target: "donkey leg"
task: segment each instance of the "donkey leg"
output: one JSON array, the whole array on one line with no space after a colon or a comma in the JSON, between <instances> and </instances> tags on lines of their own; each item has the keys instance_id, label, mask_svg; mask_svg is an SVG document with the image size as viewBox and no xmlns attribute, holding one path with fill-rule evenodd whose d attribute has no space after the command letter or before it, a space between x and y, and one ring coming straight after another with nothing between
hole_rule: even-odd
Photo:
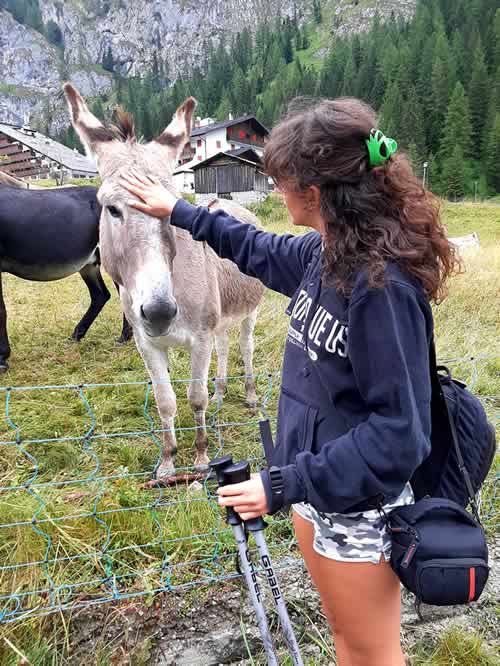
<instances>
[{"instance_id":1,"label":"donkey leg","mask_svg":"<svg viewBox=\"0 0 500 666\"><path fill-rule=\"evenodd\" d=\"M163 431L162 436L163 443L161 460L156 472L156 478L160 479L173 476L175 472L175 457L177 450L176 438L174 430L176 411L176 396L171 384L168 368L168 361L166 353L151 346L145 341L136 339L136 344L145 364L151 379L157 407Z\"/></svg>"},{"instance_id":2,"label":"donkey leg","mask_svg":"<svg viewBox=\"0 0 500 666\"><path fill-rule=\"evenodd\" d=\"M191 352L191 381L188 386L188 396L194 416L196 427L195 447L197 453L195 461L195 467L204 468L208 465L209 459L207 454L208 440L206 429L205 415L208 404L208 389L207 385L209 365L210 365L212 346L212 338L201 340Z\"/></svg>"},{"instance_id":3,"label":"donkey leg","mask_svg":"<svg viewBox=\"0 0 500 666\"><path fill-rule=\"evenodd\" d=\"M245 381L246 397L246 404L253 409L257 406L257 398L253 366L254 342L254 330L257 317L257 310L254 310L251 314L242 321L240 328L240 349L244 363L246 379Z\"/></svg>"},{"instance_id":4,"label":"donkey leg","mask_svg":"<svg viewBox=\"0 0 500 666\"><path fill-rule=\"evenodd\" d=\"M124 313L123 312L122 330L121 334L118 340L117 339L117 344L122 345L129 341L133 335L133 330ZM120 290L119 285L115 282L115 286L119 296Z\"/></svg>"},{"instance_id":5,"label":"donkey leg","mask_svg":"<svg viewBox=\"0 0 500 666\"><path fill-rule=\"evenodd\" d=\"M224 396L227 388L227 370L229 351L229 334L228 330L225 330L220 333L215 335L215 344L217 359L217 372L215 393L212 399L215 401Z\"/></svg>"},{"instance_id":6,"label":"donkey leg","mask_svg":"<svg viewBox=\"0 0 500 666\"><path fill-rule=\"evenodd\" d=\"M74 341L80 341L85 335L87 331L106 303L110 298L110 294L101 276L99 265L94 264L88 264L81 269L80 274L86 285L89 291L91 303L87 311L75 328L71 337Z\"/></svg>"},{"instance_id":7,"label":"donkey leg","mask_svg":"<svg viewBox=\"0 0 500 666\"><path fill-rule=\"evenodd\" d=\"M5 303L3 298L2 277L0 272L0 373L6 372L9 367L7 360L9 358L11 351L8 337L7 326L7 315Z\"/></svg>"}]
</instances>

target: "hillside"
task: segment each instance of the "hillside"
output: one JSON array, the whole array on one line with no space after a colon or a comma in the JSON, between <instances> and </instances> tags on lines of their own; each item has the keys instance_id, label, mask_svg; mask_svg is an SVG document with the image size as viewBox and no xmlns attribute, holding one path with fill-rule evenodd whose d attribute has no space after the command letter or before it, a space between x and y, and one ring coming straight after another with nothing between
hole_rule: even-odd
<instances>
[{"instance_id":1,"label":"hillside","mask_svg":"<svg viewBox=\"0 0 500 666\"><path fill-rule=\"evenodd\" d=\"M69 123L60 99L55 99L63 80L71 78L87 96L107 93L114 84L110 70L121 76L144 76L157 62L170 82L187 73L204 58L210 42L216 45L247 28L254 32L259 22L274 21L276 16L293 17L302 25L313 20L313 3L302 0L216 0L204 4L191 0L154 0L138 3L127 0L0 0L0 120L8 122L22 122L29 113L33 125L56 133ZM385 20L393 15L411 17L417 0L323 0L321 6L324 22L320 32L324 43L333 34L350 34L368 27L376 11Z\"/></svg>"}]
</instances>

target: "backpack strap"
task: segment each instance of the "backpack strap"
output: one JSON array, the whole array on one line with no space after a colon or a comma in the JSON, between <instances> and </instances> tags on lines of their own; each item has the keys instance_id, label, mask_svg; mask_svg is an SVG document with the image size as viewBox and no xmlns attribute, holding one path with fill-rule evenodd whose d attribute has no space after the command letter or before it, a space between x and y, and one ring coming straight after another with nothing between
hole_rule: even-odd
<instances>
[{"instance_id":1,"label":"backpack strap","mask_svg":"<svg viewBox=\"0 0 500 666\"><path fill-rule=\"evenodd\" d=\"M474 491L469 473L466 467L462 453L456 429L455 420L452 415L447 401L444 395L439 378L439 373L436 361L436 353L435 349L434 336L432 335L430 343L429 354L429 360L431 380L432 392L438 391L444 397L441 401L445 408L454 449L457 457L460 471L464 479L465 485L473 514L478 523L481 524L479 513ZM454 385L449 372L448 373L450 386L454 392L457 406L457 417L460 409L460 393Z\"/></svg>"}]
</instances>

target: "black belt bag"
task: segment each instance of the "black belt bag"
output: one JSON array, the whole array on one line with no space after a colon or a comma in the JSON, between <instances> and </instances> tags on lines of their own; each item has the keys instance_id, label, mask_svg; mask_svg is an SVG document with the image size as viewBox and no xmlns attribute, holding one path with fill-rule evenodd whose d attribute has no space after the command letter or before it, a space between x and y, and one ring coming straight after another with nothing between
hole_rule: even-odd
<instances>
[{"instance_id":1,"label":"black belt bag","mask_svg":"<svg viewBox=\"0 0 500 666\"><path fill-rule=\"evenodd\" d=\"M483 529L473 516L453 501L440 498L426 498L413 505L400 507L388 515L388 527L392 537L391 565L406 588L416 595L418 600L428 604L442 606L468 603L477 600L485 587L489 574L487 546Z\"/></svg>"},{"instance_id":2,"label":"black belt bag","mask_svg":"<svg viewBox=\"0 0 500 666\"><path fill-rule=\"evenodd\" d=\"M395 508L386 519L392 539L391 565L405 587L424 603L441 606L460 604L476 601L482 593L488 578L488 549L475 498L492 464L495 448L494 432L479 401L465 389L464 385L454 381L446 368L437 367L434 343L431 339L429 360L432 386L431 415L432 419L431 454L411 481L416 500L414 505ZM471 505L473 516L464 508L467 504ZM439 370L446 370L445 376L440 376Z\"/></svg>"}]
</instances>

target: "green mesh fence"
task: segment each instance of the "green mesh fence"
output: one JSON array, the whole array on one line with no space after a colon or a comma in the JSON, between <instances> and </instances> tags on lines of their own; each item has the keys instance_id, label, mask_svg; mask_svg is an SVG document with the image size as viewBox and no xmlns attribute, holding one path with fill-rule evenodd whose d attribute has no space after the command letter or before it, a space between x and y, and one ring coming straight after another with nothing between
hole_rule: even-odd
<instances>
[{"instance_id":1,"label":"green mesh fence","mask_svg":"<svg viewBox=\"0 0 500 666\"><path fill-rule=\"evenodd\" d=\"M0 622L9 623L19 619L137 597L152 597L159 592L171 592L235 578L233 537L217 505L214 486L207 478L198 484L151 488L148 483L161 459L161 432L150 381L98 384L22 387L0 387L0 395L4 402L5 421L0 432ZM264 463L257 424L262 413L275 414L280 376L275 373L256 376L260 410L251 411L243 406L245 377L228 378L228 398L212 400L207 415L210 458L230 452L235 460L249 459L255 471ZM466 379L479 394L491 418L498 419L499 395L485 395L482 378L485 372L489 375L499 357L479 356L445 360L457 376ZM187 401L179 397L189 380L173 381L178 396L179 414L175 427L179 448L177 471L193 472L195 430ZM290 549L294 541L287 517L271 518L267 536L274 555L290 565ZM498 515L498 477L491 477L482 492L482 515L493 525ZM108 430L107 424L115 424L123 421L124 428ZM215 394L215 380L210 380L210 387Z\"/></svg>"}]
</instances>

